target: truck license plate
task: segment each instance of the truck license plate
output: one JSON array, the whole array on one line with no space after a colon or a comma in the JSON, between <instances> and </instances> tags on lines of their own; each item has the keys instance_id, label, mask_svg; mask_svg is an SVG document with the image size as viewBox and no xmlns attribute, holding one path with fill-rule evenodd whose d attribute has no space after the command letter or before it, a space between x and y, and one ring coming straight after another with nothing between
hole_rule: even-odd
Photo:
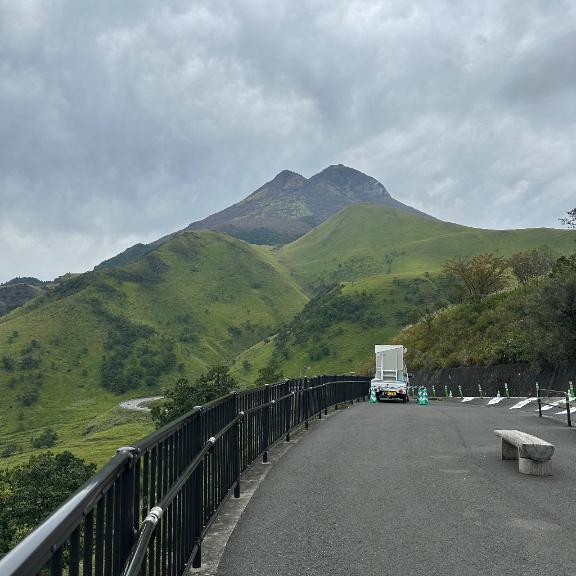
<instances>
[{"instance_id":1,"label":"truck license plate","mask_svg":"<svg viewBox=\"0 0 576 576\"><path fill-rule=\"evenodd\" d=\"M387 395L391 397L394 396L396 396L396 392L389 391L388 393L387 391Z\"/></svg>"}]
</instances>

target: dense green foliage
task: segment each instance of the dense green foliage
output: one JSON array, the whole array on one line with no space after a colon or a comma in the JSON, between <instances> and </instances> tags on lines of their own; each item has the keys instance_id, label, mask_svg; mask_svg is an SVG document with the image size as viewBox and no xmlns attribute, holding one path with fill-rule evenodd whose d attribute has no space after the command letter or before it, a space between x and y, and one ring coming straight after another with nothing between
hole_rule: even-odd
<instances>
[{"instance_id":1,"label":"dense green foliage","mask_svg":"<svg viewBox=\"0 0 576 576\"><path fill-rule=\"evenodd\" d=\"M486 253L466 258L459 256L446 262L443 268L444 273L453 278L460 293L462 300L474 303L478 303L486 296L504 288L510 283L508 273L509 263L507 259L490 253Z\"/></svg>"},{"instance_id":2,"label":"dense green foliage","mask_svg":"<svg viewBox=\"0 0 576 576\"><path fill-rule=\"evenodd\" d=\"M51 428L47 428L39 435L32 438L31 443L34 448L50 448L54 446L58 438L58 434L55 430Z\"/></svg>"},{"instance_id":3,"label":"dense green foliage","mask_svg":"<svg viewBox=\"0 0 576 576\"><path fill-rule=\"evenodd\" d=\"M485 365L502 363L527 362L543 365L559 365L576 359L576 257L562 257L557 263L554 270L549 276L530 280L514 289L487 297L479 303L458 305L439 312L425 322L421 322L402 331L396 340L408 347L408 363L413 368L430 368L469 365Z\"/></svg>"},{"instance_id":4,"label":"dense green foliage","mask_svg":"<svg viewBox=\"0 0 576 576\"><path fill-rule=\"evenodd\" d=\"M27 463L8 470L0 470L0 554L4 554L21 540L93 475L96 469L95 464L87 464L69 452L54 454L47 452L30 457Z\"/></svg>"},{"instance_id":5,"label":"dense green foliage","mask_svg":"<svg viewBox=\"0 0 576 576\"><path fill-rule=\"evenodd\" d=\"M530 280L544 275L550 272L554 265L554 258L550 249L544 246L543 248L524 252L519 252L511 256L509 260L509 265L518 282L524 283Z\"/></svg>"},{"instance_id":6,"label":"dense green foliage","mask_svg":"<svg viewBox=\"0 0 576 576\"><path fill-rule=\"evenodd\" d=\"M282 380L283 376L283 372L278 367L277 363L273 360L270 364L259 369L257 379L256 377L255 384L257 386L262 386L267 384L271 384Z\"/></svg>"},{"instance_id":7,"label":"dense green foliage","mask_svg":"<svg viewBox=\"0 0 576 576\"><path fill-rule=\"evenodd\" d=\"M168 390L162 403L152 408L152 417L158 428L191 410L196 406L203 405L211 401L226 395L237 386L237 382L229 373L229 368L225 366L214 366L191 383L185 378L178 380L174 387Z\"/></svg>"}]
</instances>

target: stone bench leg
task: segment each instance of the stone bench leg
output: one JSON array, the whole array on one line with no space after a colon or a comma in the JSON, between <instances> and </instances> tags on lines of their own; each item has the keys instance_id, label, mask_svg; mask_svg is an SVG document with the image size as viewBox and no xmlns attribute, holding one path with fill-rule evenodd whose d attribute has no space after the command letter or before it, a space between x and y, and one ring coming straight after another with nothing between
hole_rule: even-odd
<instances>
[{"instance_id":1,"label":"stone bench leg","mask_svg":"<svg viewBox=\"0 0 576 576\"><path fill-rule=\"evenodd\" d=\"M552 471L551 460L539 462L525 458L519 457L519 472L523 474L539 476L552 476Z\"/></svg>"},{"instance_id":2,"label":"stone bench leg","mask_svg":"<svg viewBox=\"0 0 576 576\"><path fill-rule=\"evenodd\" d=\"M518 460L519 456L518 455L518 448L512 444L508 442L502 437L501 452L502 456L502 460Z\"/></svg>"}]
</instances>

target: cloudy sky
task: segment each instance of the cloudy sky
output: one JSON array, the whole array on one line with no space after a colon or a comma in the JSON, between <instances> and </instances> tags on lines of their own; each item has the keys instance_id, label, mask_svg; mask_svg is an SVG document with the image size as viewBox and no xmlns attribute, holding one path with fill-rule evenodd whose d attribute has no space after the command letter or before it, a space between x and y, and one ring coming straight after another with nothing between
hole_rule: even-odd
<instances>
[{"instance_id":1,"label":"cloudy sky","mask_svg":"<svg viewBox=\"0 0 576 576\"><path fill-rule=\"evenodd\" d=\"M68 271L83 271L137 242L148 242L238 201L286 167L308 177L333 163L344 163L378 178L397 199L449 221L490 228L559 226L557 218L576 205L576 9L574 0L417 0L16 0L0 0L0 282L21 274L49 279Z\"/></svg>"}]
</instances>

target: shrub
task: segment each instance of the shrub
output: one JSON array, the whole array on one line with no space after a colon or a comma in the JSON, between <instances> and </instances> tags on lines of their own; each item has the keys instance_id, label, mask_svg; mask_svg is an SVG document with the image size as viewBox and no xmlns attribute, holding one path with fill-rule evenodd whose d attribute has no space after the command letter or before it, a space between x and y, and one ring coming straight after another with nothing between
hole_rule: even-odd
<instances>
[{"instance_id":1,"label":"shrub","mask_svg":"<svg viewBox=\"0 0 576 576\"><path fill-rule=\"evenodd\" d=\"M54 446L58 438L57 432L51 428L47 428L38 436L32 438L31 443L33 448L50 448Z\"/></svg>"},{"instance_id":2,"label":"shrub","mask_svg":"<svg viewBox=\"0 0 576 576\"><path fill-rule=\"evenodd\" d=\"M3 366L4 370L8 372L13 371L15 367L15 363L13 358L9 356L3 356L1 361Z\"/></svg>"},{"instance_id":3,"label":"shrub","mask_svg":"<svg viewBox=\"0 0 576 576\"><path fill-rule=\"evenodd\" d=\"M30 389L17 396L17 400L21 405L25 407L29 407L37 403L38 399L39 393L37 389Z\"/></svg>"},{"instance_id":4,"label":"shrub","mask_svg":"<svg viewBox=\"0 0 576 576\"><path fill-rule=\"evenodd\" d=\"M0 458L7 458L14 454L18 451L18 445L15 443L8 443L3 446L0 451Z\"/></svg>"},{"instance_id":5,"label":"shrub","mask_svg":"<svg viewBox=\"0 0 576 576\"><path fill-rule=\"evenodd\" d=\"M177 381L176 385L166 393L163 405L153 407L151 413L153 419L159 427L188 412L196 406L201 405L226 395L237 386L237 382L229 373L229 368L225 366L214 366L190 384L187 379L183 378Z\"/></svg>"}]
</instances>

